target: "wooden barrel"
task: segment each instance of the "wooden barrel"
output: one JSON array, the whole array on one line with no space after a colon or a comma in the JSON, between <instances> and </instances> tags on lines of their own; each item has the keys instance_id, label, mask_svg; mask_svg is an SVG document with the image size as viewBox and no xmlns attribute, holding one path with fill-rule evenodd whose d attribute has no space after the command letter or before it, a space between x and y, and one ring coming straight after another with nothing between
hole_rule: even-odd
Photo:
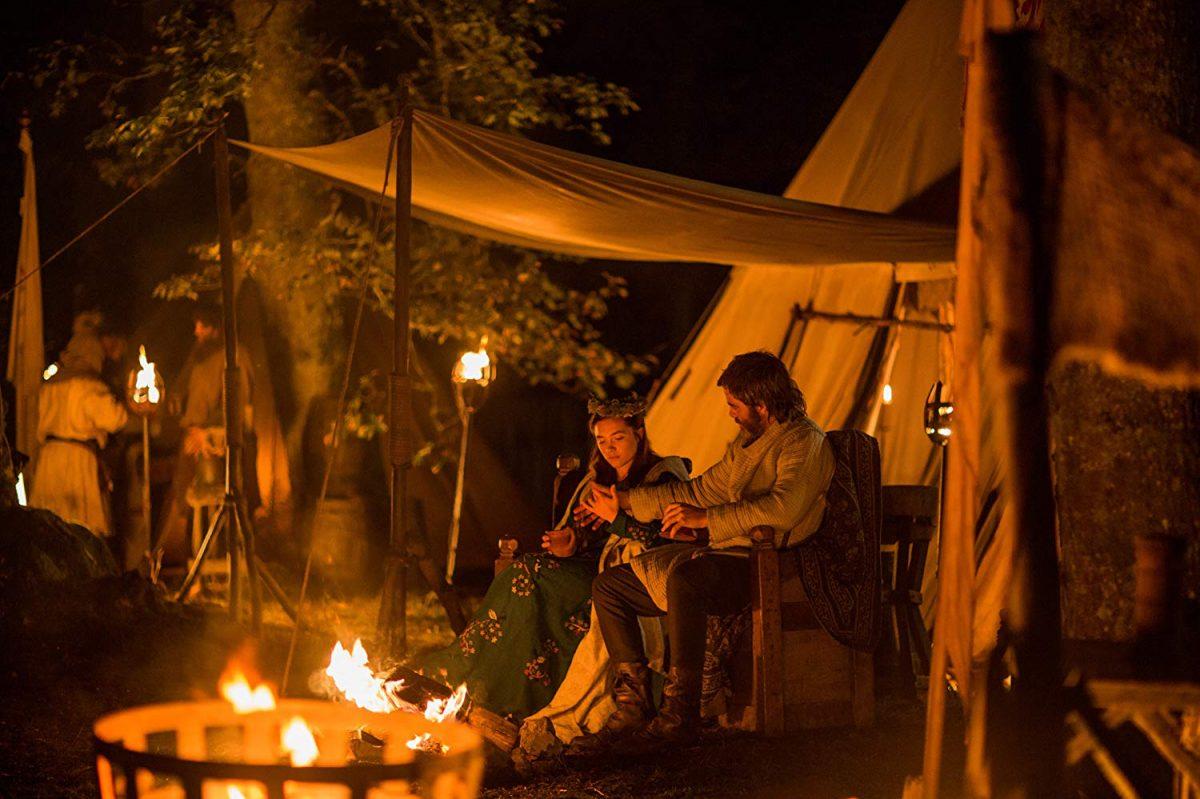
<instances>
[{"instance_id":1,"label":"wooden barrel","mask_svg":"<svg viewBox=\"0 0 1200 799\"><path fill-rule=\"evenodd\" d=\"M369 516L365 501L361 496L329 497L322 507L321 513L312 520L313 565L318 574L341 585L344 589L352 591L365 584L369 550L368 542Z\"/></svg>"}]
</instances>

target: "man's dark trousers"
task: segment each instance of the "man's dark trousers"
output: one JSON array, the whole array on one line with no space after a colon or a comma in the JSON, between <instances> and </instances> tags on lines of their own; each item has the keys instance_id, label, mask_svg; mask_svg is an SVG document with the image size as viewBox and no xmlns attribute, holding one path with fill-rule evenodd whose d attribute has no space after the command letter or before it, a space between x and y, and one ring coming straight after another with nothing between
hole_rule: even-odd
<instances>
[{"instance_id":1,"label":"man's dark trousers","mask_svg":"<svg viewBox=\"0 0 1200 799\"><path fill-rule=\"evenodd\" d=\"M593 601L603 638L613 663L646 662L638 616L660 617L666 614L671 666L697 673L702 669L706 640L706 616L731 614L742 610L750 601L750 563L748 558L708 551L696 558L678 563L671 572L667 581L668 610L664 612L654 604L644 586L628 564L612 567L599 574L593 584Z\"/></svg>"}]
</instances>

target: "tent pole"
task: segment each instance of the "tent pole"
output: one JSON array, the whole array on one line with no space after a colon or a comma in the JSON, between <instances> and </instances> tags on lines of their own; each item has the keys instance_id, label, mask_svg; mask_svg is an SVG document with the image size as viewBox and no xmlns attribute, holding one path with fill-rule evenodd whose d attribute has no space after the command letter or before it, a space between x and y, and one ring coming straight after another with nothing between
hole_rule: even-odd
<instances>
[{"instance_id":1,"label":"tent pole","mask_svg":"<svg viewBox=\"0 0 1200 799\"><path fill-rule=\"evenodd\" d=\"M386 652L396 658L406 652L406 611L408 555L406 503L407 474L411 459L410 423L411 383L409 372L409 335L411 192L412 129L413 115L408 88L405 84L401 89L395 161L395 245L393 315L393 364L389 421L391 476L391 506L388 561L378 622L378 634Z\"/></svg>"}]
</instances>

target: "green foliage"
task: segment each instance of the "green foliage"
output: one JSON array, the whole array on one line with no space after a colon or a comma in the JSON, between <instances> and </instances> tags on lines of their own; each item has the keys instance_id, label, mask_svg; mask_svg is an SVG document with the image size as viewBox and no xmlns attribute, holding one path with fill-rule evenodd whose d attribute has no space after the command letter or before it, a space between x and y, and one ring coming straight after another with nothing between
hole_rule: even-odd
<instances>
[{"instance_id":1,"label":"green foliage","mask_svg":"<svg viewBox=\"0 0 1200 799\"><path fill-rule=\"evenodd\" d=\"M328 114L323 124L346 136L386 123L398 106L399 80L408 83L414 103L456 119L517 134L548 130L576 132L606 144L605 120L637 109L625 88L576 75L543 74L537 67L541 41L561 27L549 0L339 0L346 30L356 31L357 41L342 41L332 32L310 32L307 56L315 60L315 84L305 88ZM109 182L136 183L205 134L206 123L255 100L248 90L256 67L254 30L239 30L228 3L193 0L177 5L153 23L144 41L131 44L97 36L78 44L60 42L40 54L33 79L52 89L52 109L59 113L98 93L103 123L87 140L98 154L101 173ZM597 273L592 290L569 290L550 278L544 256L418 223L413 230L413 329L432 341L474 346L485 335L499 359L532 382L550 383L570 391L603 393L607 384L626 388L649 370L650 360L621 355L602 343L595 324L607 314L609 302L627 295L621 280ZM331 192L330 211L315 225L299 230L250 230L236 243L240 258L252 272L288 275L287 289L317 288L335 314L341 297L355 292L365 276L374 306L387 312L391 305L391 232L375 233L370 209L359 210ZM191 275L173 277L157 288L159 297L193 296L212 282L211 267ZM215 246L200 248L205 261L215 257ZM363 29L376 33L371 42L362 42Z\"/></svg>"},{"instance_id":2,"label":"green foliage","mask_svg":"<svg viewBox=\"0 0 1200 799\"><path fill-rule=\"evenodd\" d=\"M620 356L602 343L594 324L607 314L609 301L628 296L623 279L597 272L598 286L586 292L560 286L546 273L543 259L531 251L495 244L416 222L412 238L412 329L419 335L436 343L456 342L473 347L486 337L490 351L508 368L514 368L532 382L552 384L574 392L603 394L607 382L628 390L649 368L650 360ZM235 249L239 261L252 274L288 258L308 265L294 277L293 289L312 283L337 286L329 299L356 292L365 276L372 305L390 315L394 257L392 230L375 235L367 223L336 205L312 234L237 241ZM199 253L209 267L191 276L177 276L157 288L157 295L167 298L190 297L216 286L216 246L211 244Z\"/></svg>"}]
</instances>

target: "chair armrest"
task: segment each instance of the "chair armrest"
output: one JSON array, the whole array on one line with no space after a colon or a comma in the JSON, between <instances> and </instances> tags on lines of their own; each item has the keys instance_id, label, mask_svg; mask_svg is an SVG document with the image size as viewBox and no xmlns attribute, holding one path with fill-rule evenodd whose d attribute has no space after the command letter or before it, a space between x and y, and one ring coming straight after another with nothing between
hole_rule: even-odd
<instances>
[{"instance_id":1,"label":"chair armrest","mask_svg":"<svg viewBox=\"0 0 1200 799\"><path fill-rule=\"evenodd\" d=\"M515 558L518 547L518 543L516 539L500 539L498 546L498 556L494 562L494 574L498 575L512 564Z\"/></svg>"}]
</instances>

